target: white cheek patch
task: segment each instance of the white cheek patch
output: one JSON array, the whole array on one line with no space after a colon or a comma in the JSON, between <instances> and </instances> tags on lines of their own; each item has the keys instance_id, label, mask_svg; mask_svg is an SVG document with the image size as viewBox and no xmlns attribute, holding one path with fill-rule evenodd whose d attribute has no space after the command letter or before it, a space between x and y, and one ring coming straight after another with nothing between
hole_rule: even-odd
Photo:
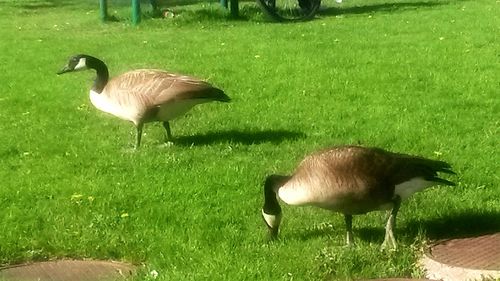
<instances>
[{"instance_id":1,"label":"white cheek patch","mask_svg":"<svg viewBox=\"0 0 500 281\"><path fill-rule=\"evenodd\" d=\"M80 58L79 62L78 63L74 68L74 70L82 70L87 69L86 62L86 58Z\"/></svg>"},{"instance_id":2,"label":"white cheek patch","mask_svg":"<svg viewBox=\"0 0 500 281\"><path fill-rule=\"evenodd\" d=\"M273 229L279 227L281 220L282 215L281 214L277 215L272 215L266 214L262 209L262 215L267 225Z\"/></svg>"}]
</instances>

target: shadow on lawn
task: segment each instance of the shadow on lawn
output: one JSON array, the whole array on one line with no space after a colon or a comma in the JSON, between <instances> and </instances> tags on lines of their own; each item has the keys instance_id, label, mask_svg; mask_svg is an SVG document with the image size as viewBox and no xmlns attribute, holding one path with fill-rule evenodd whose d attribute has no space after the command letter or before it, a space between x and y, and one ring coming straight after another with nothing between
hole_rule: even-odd
<instances>
[{"instance_id":1,"label":"shadow on lawn","mask_svg":"<svg viewBox=\"0 0 500 281\"><path fill-rule=\"evenodd\" d=\"M419 232L425 233L426 239L433 240L454 239L472 237L500 232L500 212L490 212L478 213L476 210L472 211L464 211L460 213L450 214L443 217L420 221L413 220L399 226L397 224L395 231L396 241L400 236L400 240L408 239L412 239L417 236ZM358 237L363 240L375 243L382 243L385 231L384 226L378 228L363 228L358 230ZM406 242L411 243L411 241Z\"/></svg>"},{"instance_id":2,"label":"shadow on lawn","mask_svg":"<svg viewBox=\"0 0 500 281\"><path fill-rule=\"evenodd\" d=\"M342 8L338 6L336 7L328 7L324 9L320 9L319 15L324 16L331 16L351 14L369 14L379 12L392 12L404 10L416 9L422 7L432 7L447 4L446 2L401 2L397 3L388 3L369 5L358 6L352 7Z\"/></svg>"},{"instance_id":3,"label":"shadow on lawn","mask_svg":"<svg viewBox=\"0 0 500 281\"><path fill-rule=\"evenodd\" d=\"M216 131L207 133L202 135L184 136L177 137L175 140L176 145L186 146L197 145L207 145L221 143L237 143L249 145L253 144L268 143L278 144L286 140L294 140L304 138L306 135L300 132L296 132L283 130L241 131L237 130L231 130L227 131Z\"/></svg>"},{"instance_id":4,"label":"shadow on lawn","mask_svg":"<svg viewBox=\"0 0 500 281\"><path fill-rule=\"evenodd\" d=\"M480 213L470 210L472 211L463 211L460 213L448 215L446 217L436 218L424 221L411 221L406 224L406 231L417 233L419 229L423 229L427 235L428 238L433 240L470 237L500 232L500 212L486 212Z\"/></svg>"},{"instance_id":5,"label":"shadow on lawn","mask_svg":"<svg viewBox=\"0 0 500 281\"><path fill-rule=\"evenodd\" d=\"M240 6L238 16L234 17L230 14L229 10L215 5L219 4L215 4L210 8L186 9L175 7L173 8L173 12L183 17L185 21L189 22L192 21L223 21L227 22L228 20L232 22L237 21L247 21L253 18L257 17L262 14L262 10L256 5L244 5ZM242 1L240 0L240 4Z\"/></svg>"},{"instance_id":6,"label":"shadow on lawn","mask_svg":"<svg viewBox=\"0 0 500 281\"><path fill-rule=\"evenodd\" d=\"M290 235L304 241L318 237L332 237L332 239L343 241L339 245L344 247L346 239L346 227L344 223L342 223L338 225L327 225L310 229L304 229L295 231L295 233ZM385 233L384 224L379 227L365 227L361 226L357 227L353 227L353 234L355 243L360 240L375 243L381 244L384 238ZM395 232L396 240L398 240L398 234L396 230ZM339 231L333 231L336 230L341 230Z\"/></svg>"},{"instance_id":7,"label":"shadow on lawn","mask_svg":"<svg viewBox=\"0 0 500 281\"><path fill-rule=\"evenodd\" d=\"M429 240L435 240L450 239L472 237L500 232L500 212L489 212L479 213L476 211L463 211L462 213L452 214L444 217L421 221L410 221L404 224L396 225L394 232L396 241L411 243L414 238L423 231ZM385 223L378 227L365 227L361 226L353 228L354 239L377 244L382 244L385 233ZM295 235L298 239L305 240L321 236L328 236L335 235L332 227L325 226L317 228L305 230L298 230ZM332 226L335 228L342 228L341 234L343 240L345 237L345 224Z\"/></svg>"},{"instance_id":8,"label":"shadow on lawn","mask_svg":"<svg viewBox=\"0 0 500 281\"><path fill-rule=\"evenodd\" d=\"M37 10L55 8L59 8L69 6L74 6L76 3L66 1L62 0L48 0L42 1L30 0L26 0L24 1L0 2L0 4L16 7L27 10Z\"/></svg>"}]
</instances>

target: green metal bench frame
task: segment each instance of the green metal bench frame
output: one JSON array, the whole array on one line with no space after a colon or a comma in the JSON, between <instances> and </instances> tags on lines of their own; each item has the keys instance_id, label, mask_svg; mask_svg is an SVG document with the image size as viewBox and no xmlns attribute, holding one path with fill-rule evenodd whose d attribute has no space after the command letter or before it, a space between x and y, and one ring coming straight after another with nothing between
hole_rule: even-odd
<instances>
[{"instance_id":1,"label":"green metal bench frame","mask_svg":"<svg viewBox=\"0 0 500 281\"><path fill-rule=\"evenodd\" d=\"M139 24L141 20L140 5L140 0L131 0L132 14L132 21L133 25ZM99 0L100 12L100 18L102 22L105 22L109 19L108 15L107 0ZM238 0L230 0L230 12L233 17L238 17L239 9L238 4ZM157 10L159 8L156 0L150 0L153 10ZM228 0L220 0L220 3L223 7L228 8Z\"/></svg>"}]
</instances>

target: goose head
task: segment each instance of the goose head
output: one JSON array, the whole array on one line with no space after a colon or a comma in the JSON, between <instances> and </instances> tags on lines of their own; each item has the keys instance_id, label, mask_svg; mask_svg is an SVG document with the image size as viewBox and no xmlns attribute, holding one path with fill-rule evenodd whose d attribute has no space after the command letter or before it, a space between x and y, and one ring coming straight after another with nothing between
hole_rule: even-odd
<instances>
[{"instance_id":1,"label":"goose head","mask_svg":"<svg viewBox=\"0 0 500 281\"><path fill-rule=\"evenodd\" d=\"M271 175L266 178L264 186L264 204L262 210L262 216L265 223L269 231L271 238L276 238L279 232L279 227L281 222L282 216L281 208L279 204L277 196L277 192L282 185L290 178L286 176L276 175Z\"/></svg>"},{"instance_id":2,"label":"goose head","mask_svg":"<svg viewBox=\"0 0 500 281\"><path fill-rule=\"evenodd\" d=\"M109 77L109 73L107 67L104 62L92 56L83 54L79 54L71 57L68 62L57 74L59 75L70 72L74 72L89 69L94 69L96 72L96 78L93 85L92 89L94 92L101 93L108 81Z\"/></svg>"},{"instance_id":3,"label":"goose head","mask_svg":"<svg viewBox=\"0 0 500 281\"><path fill-rule=\"evenodd\" d=\"M90 57L90 56L79 54L80 55L75 55L70 58L68 62L57 74L60 75L65 73L77 71L84 70L89 68L87 62L87 61Z\"/></svg>"}]
</instances>

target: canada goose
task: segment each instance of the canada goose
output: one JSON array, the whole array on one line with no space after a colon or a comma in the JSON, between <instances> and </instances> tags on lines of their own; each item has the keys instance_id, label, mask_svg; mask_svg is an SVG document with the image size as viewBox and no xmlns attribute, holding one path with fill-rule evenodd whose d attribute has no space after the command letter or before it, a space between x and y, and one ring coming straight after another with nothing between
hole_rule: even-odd
<instances>
[{"instance_id":1,"label":"canada goose","mask_svg":"<svg viewBox=\"0 0 500 281\"><path fill-rule=\"evenodd\" d=\"M109 80L108 68L103 61L89 55L80 54L71 57L65 67L57 73L58 75L69 72L88 69L94 69L97 76L90 91L90 99L93 105L100 110L125 120L133 122L137 130L135 149L139 148L141 140L143 126L145 122L162 121L166 132L166 140L170 141L172 138L169 121L185 113L198 104L214 101L229 102L230 98L221 90L204 81L191 77L167 72L162 70L142 69L127 72Z\"/></svg>"},{"instance_id":2,"label":"canada goose","mask_svg":"<svg viewBox=\"0 0 500 281\"><path fill-rule=\"evenodd\" d=\"M377 210L392 209L387 222L385 237L382 248L388 247L396 248L396 242L393 235L396 217L402 200L407 198L413 193L434 185L455 185L454 183L438 177L437 172L455 174L448 163L404 154L393 153L377 148L368 148L357 146L338 146L311 154L301 162L292 176L271 175L266 178L264 186L264 203L262 211L262 215L272 237L276 238L282 217L281 210L277 197L289 205L312 205L344 214L347 231L347 244L353 244L352 227L352 216Z\"/></svg>"}]
</instances>

